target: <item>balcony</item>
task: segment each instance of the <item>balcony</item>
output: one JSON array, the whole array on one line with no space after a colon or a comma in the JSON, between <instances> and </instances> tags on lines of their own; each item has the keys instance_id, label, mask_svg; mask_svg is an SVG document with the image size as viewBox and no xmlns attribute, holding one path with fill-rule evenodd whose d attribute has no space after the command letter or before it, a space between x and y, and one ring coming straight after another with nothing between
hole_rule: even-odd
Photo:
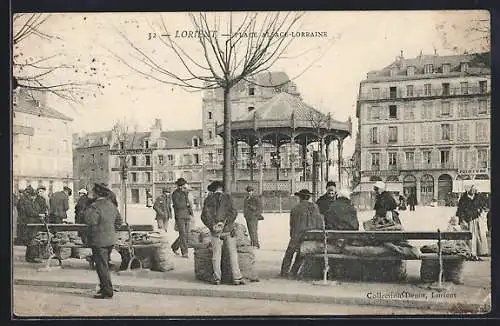
<instances>
[{"instance_id":1,"label":"balcony","mask_svg":"<svg viewBox=\"0 0 500 326\"><path fill-rule=\"evenodd\" d=\"M451 88L435 87L428 88L422 87L414 87L412 94L407 94L405 89L399 89L395 92L388 89L385 91L380 91L376 93L369 91L360 92L358 99L361 100L389 100L412 99L428 98L439 97L439 98L446 97L462 96L481 95L490 95L490 90L483 87L475 86L471 86L466 88L458 87Z\"/></svg>"}]
</instances>

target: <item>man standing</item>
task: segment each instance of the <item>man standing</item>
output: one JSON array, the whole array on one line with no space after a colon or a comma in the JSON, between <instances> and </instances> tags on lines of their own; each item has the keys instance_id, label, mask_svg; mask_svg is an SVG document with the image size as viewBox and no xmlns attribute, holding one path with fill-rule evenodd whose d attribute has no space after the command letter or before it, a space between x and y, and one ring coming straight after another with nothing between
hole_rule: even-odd
<instances>
[{"instance_id":1,"label":"man standing","mask_svg":"<svg viewBox=\"0 0 500 326\"><path fill-rule=\"evenodd\" d=\"M407 200L409 206L409 210L411 211L415 211L415 206L417 203L417 199L414 191L412 190L411 190Z\"/></svg>"},{"instance_id":2,"label":"man standing","mask_svg":"<svg viewBox=\"0 0 500 326\"><path fill-rule=\"evenodd\" d=\"M254 196L254 188L250 185L245 188L248 194L244 201L244 215L246 222L251 241L251 245L257 248L261 248L260 247L258 236L258 221L263 219L262 214L262 202L259 196Z\"/></svg>"},{"instance_id":3,"label":"man standing","mask_svg":"<svg viewBox=\"0 0 500 326\"><path fill-rule=\"evenodd\" d=\"M234 222L237 216L237 212L233 205L232 199L229 194L223 192L223 184L219 181L213 181L212 186L214 192L205 199L201 215L202 222L211 231L211 236L213 271L214 272L212 284L219 285L221 281L221 276L222 246L225 244L228 250L232 274L233 284L236 285L246 284L239 268L237 248L236 247L236 240L234 236Z\"/></svg>"},{"instance_id":4,"label":"man standing","mask_svg":"<svg viewBox=\"0 0 500 326\"><path fill-rule=\"evenodd\" d=\"M172 201L175 217L175 222L179 235L172 245L171 247L174 253L178 255L179 246L180 247L183 258L189 258L188 253L188 245L187 240L190 229L190 223L193 218L193 212L187 189L187 182L184 178L180 178L176 181L177 189L172 194Z\"/></svg>"},{"instance_id":5,"label":"man standing","mask_svg":"<svg viewBox=\"0 0 500 326\"><path fill-rule=\"evenodd\" d=\"M93 297L98 299L113 298L113 287L110 276L109 267L110 254L116 242L116 228L122 224L122 220L117 208L109 199L109 193L112 191L104 184L95 184L93 191L95 200L84 213L84 218L88 228L88 234L87 242L92 251L92 258L95 264L95 268L100 282L100 291Z\"/></svg>"},{"instance_id":6,"label":"man standing","mask_svg":"<svg viewBox=\"0 0 500 326\"><path fill-rule=\"evenodd\" d=\"M172 209L171 211L172 202L170 196L170 190L167 188L163 188L162 193L155 201L153 208L156 213L156 218L158 229L162 230L167 231L168 222L172 217Z\"/></svg>"},{"instance_id":7,"label":"man standing","mask_svg":"<svg viewBox=\"0 0 500 326\"><path fill-rule=\"evenodd\" d=\"M320 213L317 204L311 201L312 193L307 189L303 189L294 194L298 196L300 201L294 206L290 212L290 240L288 245L282 262L280 275L283 277L295 276L303 260L299 256L300 236L304 231L314 229L323 229L324 218ZM291 269L290 268L294 254L295 256L295 260Z\"/></svg>"},{"instance_id":8,"label":"man standing","mask_svg":"<svg viewBox=\"0 0 500 326\"><path fill-rule=\"evenodd\" d=\"M332 181L328 181L326 187L326 193L319 197L316 203L318 205L320 213L323 215L325 215L331 203L337 198L336 183Z\"/></svg>"},{"instance_id":9,"label":"man standing","mask_svg":"<svg viewBox=\"0 0 500 326\"><path fill-rule=\"evenodd\" d=\"M57 192L52 194L49 201L50 202L49 215L49 223L62 223L67 217L67 211L69 208L69 198L72 194L72 190L69 187L65 186L62 191Z\"/></svg>"},{"instance_id":10,"label":"man standing","mask_svg":"<svg viewBox=\"0 0 500 326\"><path fill-rule=\"evenodd\" d=\"M42 217L46 212L46 206L40 205L42 200L37 199L38 195L32 187L28 186L25 190L23 195L18 202L18 207L21 232L21 236L24 244L26 245L25 260L28 262L37 262L37 246L32 245L31 242L37 233L38 232L34 229L29 230L26 225L34 223L40 223Z\"/></svg>"},{"instance_id":11,"label":"man standing","mask_svg":"<svg viewBox=\"0 0 500 326\"><path fill-rule=\"evenodd\" d=\"M80 224L84 223L84 211L89 207L92 202L92 200L88 197L88 193L86 189L82 188L78 192L79 197L76 205L75 206L75 223Z\"/></svg>"},{"instance_id":12,"label":"man standing","mask_svg":"<svg viewBox=\"0 0 500 326\"><path fill-rule=\"evenodd\" d=\"M39 186L37 189L37 194L35 199L35 203L38 211L40 215L41 214L47 215L49 210L48 201L48 200L45 194L46 188L43 186Z\"/></svg>"}]
</instances>

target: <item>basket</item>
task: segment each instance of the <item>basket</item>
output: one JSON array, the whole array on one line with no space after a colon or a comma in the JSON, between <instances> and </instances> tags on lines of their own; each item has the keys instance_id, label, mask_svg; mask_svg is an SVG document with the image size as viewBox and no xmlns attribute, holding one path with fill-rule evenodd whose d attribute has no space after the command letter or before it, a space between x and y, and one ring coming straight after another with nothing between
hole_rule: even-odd
<instances>
[{"instance_id":1,"label":"basket","mask_svg":"<svg viewBox=\"0 0 500 326\"><path fill-rule=\"evenodd\" d=\"M465 258L461 257L456 257L456 259L449 259L443 260L443 280L446 281L456 283L462 283L462 277ZM439 273L439 259L436 257L427 257L422 259L421 264L420 273L421 281L426 283L430 283L438 281Z\"/></svg>"}]
</instances>

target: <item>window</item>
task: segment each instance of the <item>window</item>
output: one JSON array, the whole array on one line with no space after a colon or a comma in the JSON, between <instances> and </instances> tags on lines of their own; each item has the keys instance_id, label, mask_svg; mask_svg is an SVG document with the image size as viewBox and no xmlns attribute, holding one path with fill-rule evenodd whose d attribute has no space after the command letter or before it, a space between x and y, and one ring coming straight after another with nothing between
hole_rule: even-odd
<instances>
[{"instance_id":1,"label":"window","mask_svg":"<svg viewBox=\"0 0 500 326\"><path fill-rule=\"evenodd\" d=\"M426 96L430 96L431 94L431 84L424 84L424 95Z\"/></svg>"},{"instance_id":2,"label":"window","mask_svg":"<svg viewBox=\"0 0 500 326\"><path fill-rule=\"evenodd\" d=\"M441 115L444 116L449 116L450 114L450 102L442 102L441 109Z\"/></svg>"},{"instance_id":3,"label":"window","mask_svg":"<svg viewBox=\"0 0 500 326\"><path fill-rule=\"evenodd\" d=\"M254 96L255 94L255 88L253 87L249 87L248 90L248 95L250 96Z\"/></svg>"},{"instance_id":4,"label":"window","mask_svg":"<svg viewBox=\"0 0 500 326\"><path fill-rule=\"evenodd\" d=\"M389 127L389 142L397 142L397 127Z\"/></svg>"},{"instance_id":5,"label":"window","mask_svg":"<svg viewBox=\"0 0 500 326\"><path fill-rule=\"evenodd\" d=\"M404 118L407 120L414 120L415 118L414 113L415 103L407 103L406 107L405 105Z\"/></svg>"},{"instance_id":6,"label":"window","mask_svg":"<svg viewBox=\"0 0 500 326\"><path fill-rule=\"evenodd\" d=\"M150 166L151 164L151 162L150 155L146 155L145 158L145 162L146 160L145 164L146 166Z\"/></svg>"},{"instance_id":7,"label":"window","mask_svg":"<svg viewBox=\"0 0 500 326\"><path fill-rule=\"evenodd\" d=\"M481 114L486 114L487 112L487 101L485 100L479 100L479 106L478 113Z\"/></svg>"},{"instance_id":8,"label":"window","mask_svg":"<svg viewBox=\"0 0 500 326\"><path fill-rule=\"evenodd\" d=\"M487 168L489 159L488 158L488 149L482 148L477 150L478 160L478 168Z\"/></svg>"},{"instance_id":9,"label":"window","mask_svg":"<svg viewBox=\"0 0 500 326\"><path fill-rule=\"evenodd\" d=\"M214 154L212 153L208 153L208 162L210 163L214 163Z\"/></svg>"},{"instance_id":10,"label":"window","mask_svg":"<svg viewBox=\"0 0 500 326\"><path fill-rule=\"evenodd\" d=\"M413 97L414 95L414 86L412 85L407 85L406 88L406 96L409 97Z\"/></svg>"},{"instance_id":11,"label":"window","mask_svg":"<svg viewBox=\"0 0 500 326\"><path fill-rule=\"evenodd\" d=\"M175 175L173 171L168 171L167 174L167 179L168 181L172 181L175 180Z\"/></svg>"},{"instance_id":12,"label":"window","mask_svg":"<svg viewBox=\"0 0 500 326\"><path fill-rule=\"evenodd\" d=\"M431 143L432 141L432 127L434 127L430 124L422 124L421 127L421 142L424 143Z\"/></svg>"},{"instance_id":13,"label":"window","mask_svg":"<svg viewBox=\"0 0 500 326\"><path fill-rule=\"evenodd\" d=\"M158 162L160 165L164 163L164 156L163 154L159 154L158 157Z\"/></svg>"},{"instance_id":14,"label":"window","mask_svg":"<svg viewBox=\"0 0 500 326\"><path fill-rule=\"evenodd\" d=\"M372 120L376 120L380 119L380 107L378 106L372 106L371 109L371 118Z\"/></svg>"},{"instance_id":15,"label":"window","mask_svg":"<svg viewBox=\"0 0 500 326\"><path fill-rule=\"evenodd\" d=\"M413 163L414 161L414 152L405 152L405 161L408 163Z\"/></svg>"},{"instance_id":16,"label":"window","mask_svg":"<svg viewBox=\"0 0 500 326\"><path fill-rule=\"evenodd\" d=\"M423 158L423 163L428 165L431 164L431 151L427 150L426 150L422 152Z\"/></svg>"},{"instance_id":17,"label":"window","mask_svg":"<svg viewBox=\"0 0 500 326\"><path fill-rule=\"evenodd\" d=\"M451 131L451 127L450 124L441 124L441 139L444 140L450 140Z\"/></svg>"},{"instance_id":18,"label":"window","mask_svg":"<svg viewBox=\"0 0 500 326\"><path fill-rule=\"evenodd\" d=\"M147 149L149 148L149 142L150 141L146 140L144 142L144 148Z\"/></svg>"},{"instance_id":19,"label":"window","mask_svg":"<svg viewBox=\"0 0 500 326\"><path fill-rule=\"evenodd\" d=\"M378 142L378 128L376 127L372 127L370 130L370 142L373 144L377 144Z\"/></svg>"},{"instance_id":20,"label":"window","mask_svg":"<svg viewBox=\"0 0 500 326\"><path fill-rule=\"evenodd\" d=\"M457 127L458 129L457 141L468 141L470 140L469 133L469 123L467 122L463 123L458 123Z\"/></svg>"},{"instance_id":21,"label":"window","mask_svg":"<svg viewBox=\"0 0 500 326\"><path fill-rule=\"evenodd\" d=\"M465 94L464 95L468 94L468 82L461 82L460 84L461 94Z\"/></svg>"},{"instance_id":22,"label":"window","mask_svg":"<svg viewBox=\"0 0 500 326\"><path fill-rule=\"evenodd\" d=\"M213 139L213 134L212 130L209 130L208 133L208 137L209 139Z\"/></svg>"},{"instance_id":23,"label":"window","mask_svg":"<svg viewBox=\"0 0 500 326\"><path fill-rule=\"evenodd\" d=\"M466 72L468 69L468 64L467 62L463 62L462 64L461 62L461 72Z\"/></svg>"},{"instance_id":24,"label":"window","mask_svg":"<svg viewBox=\"0 0 500 326\"><path fill-rule=\"evenodd\" d=\"M432 119L432 115L433 103L431 102L424 102L423 105L421 113L421 118L425 120L426 119Z\"/></svg>"},{"instance_id":25,"label":"window","mask_svg":"<svg viewBox=\"0 0 500 326\"><path fill-rule=\"evenodd\" d=\"M407 69L407 76L413 76L415 73L415 67L413 66L408 66Z\"/></svg>"},{"instance_id":26,"label":"window","mask_svg":"<svg viewBox=\"0 0 500 326\"><path fill-rule=\"evenodd\" d=\"M397 106L395 105L389 105L389 118L393 119L397 119Z\"/></svg>"},{"instance_id":27,"label":"window","mask_svg":"<svg viewBox=\"0 0 500 326\"><path fill-rule=\"evenodd\" d=\"M389 152L388 155L389 165L389 169L394 169L397 165L397 152Z\"/></svg>"},{"instance_id":28,"label":"window","mask_svg":"<svg viewBox=\"0 0 500 326\"><path fill-rule=\"evenodd\" d=\"M183 157L183 164L189 165L192 164L192 155L190 154L184 154Z\"/></svg>"},{"instance_id":29,"label":"window","mask_svg":"<svg viewBox=\"0 0 500 326\"><path fill-rule=\"evenodd\" d=\"M200 162L199 158L199 154L194 154L193 156L194 160L194 164L199 164Z\"/></svg>"},{"instance_id":30,"label":"window","mask_svg":"<svg viewBox=\"0 0 500 326\"><path fill-rule=\"evenodd\" d=\"M136 172L132 172L131 175L132 182L137 182L137 174Z\"/></svg>"},{"instance_id":31,"label":"window","mask_svg":"<svg viewBox=\"0 0 500 326\"><path fill-rule=\"evenodd\" d=\"M406 144L413 144L415 143L416 127L415 125L409 124L409 125L404 127L403 130L403 142Z\"/></svg>"},{"instance_id":32,"label":"window","mask_svg":"<svg viewBox=\"0 0 500 326\"><path fill-rule=\"evenodd\" d=\"M255 108L256 107L250 106L247 108L248 112L249 112L253 111Z\"/></svg>"},{"instance_id":33,"label":"window","mask_svg":"<svg viewBox=\"0 0 500 326\"><path fill-rule=\"evenodd\" d=\"M175 158L173 154L168 154L167 156L167 160L171 162L175 160Z\"/></svg>"},{"instance_id":34,"label":"window","mask_svg":"<svg viewBox=\"0 0 500 326\"><path fill-rule=\"evenodd\" d=\"M450 64L443 64L442 67L442 72L445 73L445 74L450 72Z\"/></svg>"},{"instance_id":35,"label":"window","mask_svg":"<svg viewBox=\"0 0 500 326\"><path fill-rule=\"evenodd\" d=\"M396 67L392 67L390 71L390 76L393 77L391 76L396 76L398 71L398 68Z\"/></svg>"},{"instance_id":36,"label":"window","mask_svg":"<svg viewBox=\"0 0 500 326\"><path fill-rule=\"evenodd\" d=\"M445 96L449 96L450 94L450 84L448 83L442 83L442 95Z\"/></svg>"},{"instance_id":37,"label":"window","mask_svg":"<svg viewBox=\"0 0 500 326\"><path fill-rule=\"evenodd\" d=\"M483 94L487 93L487 81L479 81L479 90L481 94Z\"/></svg>"},{"instance_id":38,"label":"window","mask_svg":"<svg viewBox=\"0 0 500 326\"><path fill-rule=\"evenodd\" d=\"M380 168L380 153L372 153L371 156L371 169L374 170L379 170Z\"/></svg>"},{"instance_id":39,"label":"window","mask_svg":"<svg viewBox=\"0 0 500 326\"><path fill-rule=\"evenodd\" d=\"M193 137L192 142L192 146L194 147L198 147L199 145L199 139L197 137Z\"/></svg>"},{"instance_id":40,"label":"window","mask_svg":"<svg viewBox=\"0 0 500 326\"><path fill-rule=\"evenodd\" d=\"M469 114L468 101L460 101L458 104L458 116L461 117L469 117Z\"/></svg>"},{"instance_id":41,"label":"window","mask_svg":"<svg viewBox=\"0 0 500 326\"><path fill-rule=\"evenodd\" d=\"M397 87L390 87L390 99L394 99L397 98Z\"/></svg>"},{"instance_id":42,"label":"window","mask_svg":"<svg viewBox=\"0 0 500 326\"><path fill-rule=\"evenodd\" d=\"M427 64L425 65L424 66L424 74L432 74L433 72L433 65L431 64Z\"/></svg>"},{"instance_id":43,"label":"window","mask_svg":"<svg viewBox=\"0 0 500 326\"><path fill-rule=\"evenodd\" d=\"M479 141L488 141L489 126L488 123L489 122L479 121L477 122L476 123L476 140Z\"/></svg>"},{"instance_id":44,"label":"window","mask_svg":"<svg viewBox=\"0 0 500 326\"><path fill-rule=\"evenodd\" d=\"M373 99L377 99L380 98L380 89L378 88L372 88L372 97Z\"/></svg>"},{"instance_id":45,"label":"window","mask_svg":"<svg viewBox=\"0 0 500 326\"><path fill-rule=\"evenodd\" d=\"M440 153L440 161L443 168L446 167L449 162L450 156L450 151L448 150L441 150Z\"/></svg>"},{"instance_id":46,"label":"window","mask_svg":"<svg viewBox=\"0 0 500 326\"><path fill-rule=\"evenodd\" d=\"M213 118L212 113L211 111L208 111L208 119L211 120Z\"/></svg>"},{"instance_id":47,"label":"window","mask_svg":"<svg viewBox=\"0 0 500 326\"><path fill-rule=\"evenodd\" d=\"M136 166L137 164L137 158L136 156L132 156L131 159L131 164L132 166Z\"/></svg>"},{"instance_id":48,"label":"window","mask_svg":"<svg viewBox=\"0 0 500 326\"><path fill-rule=\"evenodd\" d=\"M151 172L145 172L145 176L146 182L151 182Z\"/></svg>"},{"instance_id":49,"label":"window","mask_svg":"<svg viewBox=\"0 0 500 326\"><path fill-rule=\"evenodd\" d=\"M95 163L95 155L93 152L91 155L91 162L94 163Z\"/></svg>"}]
</instances>

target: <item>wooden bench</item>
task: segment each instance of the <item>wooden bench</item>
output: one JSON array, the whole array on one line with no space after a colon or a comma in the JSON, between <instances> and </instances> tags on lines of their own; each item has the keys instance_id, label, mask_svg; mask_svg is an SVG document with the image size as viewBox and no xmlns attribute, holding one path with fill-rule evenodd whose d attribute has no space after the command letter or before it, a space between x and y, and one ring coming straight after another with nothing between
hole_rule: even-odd
<instances>
[{"instance_id":1,"label":"wooden bench","mask_svg":"<svg viewBox=\"0 0 500 326\"><path fill-rule=\"evenodd\" d=\"M49 231L49 234L54 234L58 232L79 232L83 234L87 233L89 227L85 224L68 224L64 223L60 224L53 224L33 223L25 225L27 228L34 231L45 232ZM44 270L51 270L50 263L52 259L57 259L59 268L62 264L62 259L57 256L54 250L56 247L61 248L90 248L84 244L80 245L70 244L55 244L51 242L51 236L49 236L49 256L46 260ZM134 255L134 248L141 248L158 246L158 244L150 244L124 245L118 244L114 247L121 253L124 249L128 252L130 259L128 265L129 270L134 260L138 261L140 268L142 268L142 264L138 258ZM150 232L154 230L152 225L143 224L133 225L128 225L124 224L116 228L116 232ZM94 262L89 261L90 268L92 268Z\"/></svg>"},{"instance_id":2,"label":"wooden bench","mask_svg":"<svg viewBox=\"0 0 500 326\"><path fill-rule=\"evenodd\" d=\"M350 260L369 260L373 261L392 260L409 260L438 259L440 268L438 281L441 288L441 276L443 272L443 260L453 260L461 257L456 255L442 255L442 240L468 240L472 239L472 235L470 231L441 232L439 229L435 232L431 232L425 231L421 232L417 231L358 231L322 230L312 230L306 231L301 235L300 244L306 241L320 241L324 244L330 240L340 240L338 239L384 242L393 242L407 240L437 240L438 249L438 253L426 253L417 258L405 258L397 255L391 256L361 256L338 253L326 253L327 258ZM326 259L325 253L301 254L304 259L299 269L299 273L304 266L307 260L313 258L321 258Z\"/></svg>"}]
</instances>

